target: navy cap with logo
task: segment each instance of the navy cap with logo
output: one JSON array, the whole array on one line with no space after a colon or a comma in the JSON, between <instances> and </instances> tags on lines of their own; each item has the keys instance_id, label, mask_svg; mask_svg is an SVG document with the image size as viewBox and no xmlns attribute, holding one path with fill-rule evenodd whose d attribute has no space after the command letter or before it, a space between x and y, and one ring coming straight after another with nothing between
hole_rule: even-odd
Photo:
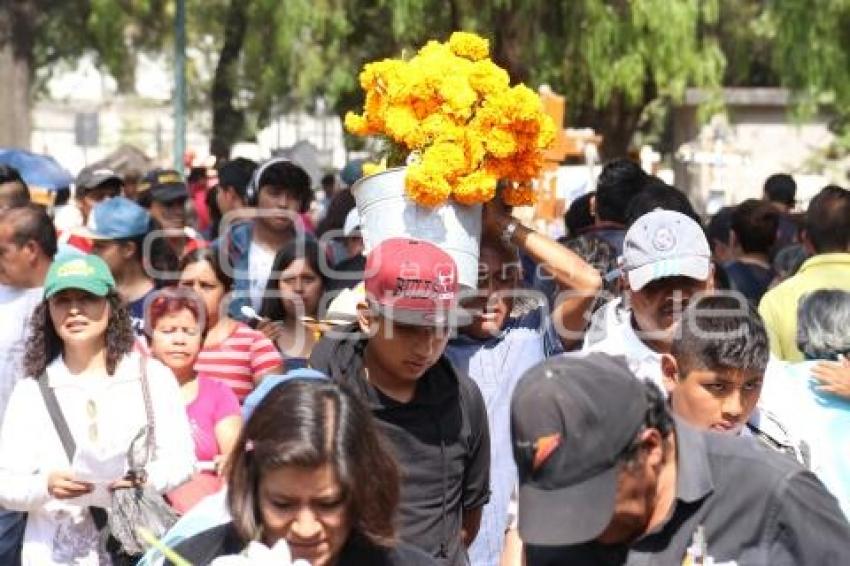
<instances>
[{"instance_id":1,"label":"navy cap with logo","mask_svg":"<svg viewBox=\"0 0 850 566\"><path fill-rule=\"evenodd\" d=\"M600 353L576 353L550 358L527 371L517 386L512 398L511 415L513 451L519 474L519 532L523 541L531 545L553 546L570 545L591 541L600 535L611 521L615 507L620 457L631 444L643 425L648 406L643 383L631 373L624 358Z\"/></svg>"},{"instance_id":2,"label":"navy cap with logo","mask_svg":"<svg viewBox=\"0 0 850 566\"><path fill-rule=\"evenodd\" d=\"M178 200L184 200L188 198L188 191L184 179L177 170L156 169L147 173L143 178L138 188L139 193L147 192L153 200L164 203L169 203Z\"/></svg>"}]
</instances>

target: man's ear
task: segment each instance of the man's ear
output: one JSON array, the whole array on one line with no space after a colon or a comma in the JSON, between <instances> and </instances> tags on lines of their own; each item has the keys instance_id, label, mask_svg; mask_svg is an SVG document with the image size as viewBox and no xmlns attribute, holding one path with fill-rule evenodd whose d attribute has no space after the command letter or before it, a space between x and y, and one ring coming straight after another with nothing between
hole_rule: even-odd
<instances>
[{"instance_id":1,"label":"man's ear","mask_svg":"<svg viewBox=\"0 0 850 566\"><path fill-rule=\"evenodd\" d=\"M139 244L134 241L126 241L119 244L120 245L121 255L123 259L128 260L134 256L137 250Z\"/></svg>"},{"instance_id":2,"label":"man's ear","mask_svg":"<svg viewBox=\"0 0 850 566\"><path fill-rule=\"evenodd\" d=\"M25 252L28 261L32 262L38 257L38 253L40 249L37 243L33 240L29 240L21 246L21 250Z\"/></svg>"},{"instance_id":3,"label":"man's ear","mask_svg":"<svg viewBox=\"0 0 850 566\"><path fill-rule=\"evenodd\" d=\"M660 431L654 428L647 428L640 433L640 440L641 448L645 455L645 466L649 469L653 469L658 470L665 460L665 438L662 437Z\"/></svg>"},{"instance_id":4,"label":"man's ear","mask_svg":"<svg viewBox=\"0 0 850 566\"><path fill-rule=\"evenodd\" d=\"M661 361L661 368L664 384L669 397L679 384L680 380L678 364L673 356L669 354L662 354Z\"/></svg>"},{"instance_id":5,"label":"man's ear","mask_svg":"<svg viewBox=\"0 0 850 566\"><path fill-rule=\"evenodd\" d=\"M715 276L715 272L717 268L714 262L710 262L708 278L706 281L705 292L711 293L716 290Z\"/></svg>"}]
</instances>

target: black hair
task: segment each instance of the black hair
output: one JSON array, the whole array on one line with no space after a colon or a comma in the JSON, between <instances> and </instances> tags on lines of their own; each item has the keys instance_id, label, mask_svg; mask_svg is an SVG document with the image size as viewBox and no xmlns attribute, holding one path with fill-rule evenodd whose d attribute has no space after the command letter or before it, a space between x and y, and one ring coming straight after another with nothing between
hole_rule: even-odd
<instances>
[{"instance_id":1,"label":"black hair","mask_svg":"<svg viewBox=\"0 0 850 566\"><path fill-rule=\"evenodd\" d=\"M50 363L62 353L64 345L54 326L49 313L48 299L44 299L36 307L30 319L30 331L25 351L23 364L25 376L38 379ZM132 351L135 341L128 308L115 289L111 288L105 297L110 310L105 337L106 345L106 370L109 375L113 375L122 357Z\"/></svg>"},{"instance_id":2,"label":"black hair","mask_svg":"<svg viewBox=\"0 0 850 566\"><path fill-rule=\"evenodd\" d=\"M227 504L237 536L244 543L254 540L263 532L263 516L260 510L259 489L264 474L288 466L311 470L323 465L330 465L340 485L345 506L352 525L352 536L361 537L378 546L392 546L395 542L395 517L400 495L400 478L399 469L369 409L353 393L329 380L319 379L294 379L274 386L260 402L240 433L227 466Z\"/></svg>"},{"instance_id":3,"label":"black hair","mask_svg":"<svg viewBox=\"0 0 850 566\"><path fill-rule=\"evenodd\" d=\"M348 214L355 206L355 200L349 188L337 191L334 195L329 204L324 218L319 222L316 230L316 234L320 239L327 231L340 231L343 229L345 220Z\"/></svg>"},{"instance_id":4,"label":"black hair","mask_svg":"<svg viewBox=\"0 0 850 566\"><path fill-rule=\"evenodd\" d=\"M641 191L650 178L637 163L628 159L620 158L607 163L602 169L597 181L596 192L596 214L599 219L624 224L626 224L627 210L631 202Z\"/></svg>"},{"instance_id":5,"label":"black hair","mask_svg":"<svg viewBox=\"0 0 850 566\"><path fill-rule=\"evenodd\" d=\"M652 429L657 430L663 439L667 439L673 431L674 423L666 398L656 384L648 380L642 380L647 407L642 426L630 444L618 455L617 460L627 466L635 462L639 457L642 444L640 437L645 430Z\"/></svg>"},{"instance_id":6,"label":"black hair","mask_svg":"<svg viewBox=\"0 0 850 566\"><path fill-rule=\"evenodd\" d=\"M145 273L154 278L157 288L169 285L176 284L177 281L173 274L177 272L179 267L179 257L165 237L158 237L153 239L150 246L149 255L145 256L144 251L144 241L146 236L124 240L137 242L137 253L135 257L142 260ZM151 218L148 233L162 229L157 221Z\"/></svg>"},{"instance_id":7,"label":"black hair","mask_svg":"<svg viewBox=\"0 0 850 566\"><path fill-rule=\"evenodd\" d=\"M10 207L14 207L25 206L31 202L31 197L29 188L17 169L9 165L0 164L0 184L10 183L14 182L18 184L19 188L11 194Z\"/></svg>"},{"instance_id":8,"label":"black hair","mask_svg":"<svg viewBox=\"0 0 850 566\"><path fill-rule=\"evenodd\" d=\"M806 231L809 240L817 253L846 252L850 249L850 191L835 185L827 185L810 202L806 216Z\"/></svg>"},{"instance_id":9,"label":"black hair","mask_svg":"<svg viewBox=\"0 0 850 566\"><path fill-rule=\"evenodd\" d=\"M53 207L55 208L64 205L70 200L71 192L69 187L62 187L58 189L54 192Z\"/></svg>"},{"instance_id":10,"label":"black hair","mask_svg":"<svg viewBox=\"0 0 850 566\"><path fill-rule=\"evenodd\" d=\"M645 214L657 209L669 210L679 212L693 219L702 227L702 221L687 196L681 190L661 182L653 182L645 187L631 202L626 213L626 226L630 227L639 218Z\"/></svg>"},{"instance_id":11,"label":"black hair","mask_svg":"<svg viewBox=\"0 0 850 566\"><path fill-rule=\"evenodd\" d=\"M769 357L769 346L767 333L763 321L755 309L743 295L733 290L695 298L684 311L672 342L671 353L676 360L683 378L693 369L721 370L736 369L754 370L761 373L765 371Z\"/></svg>"},{"instance_id":12,"label":"black hair","mask_svg":"<svg viewBox=\"0 0 850 566\"><path fill-rule=\"evenodd\" d=\"M567 236L572 238L580 234L581 232L594 224L594 220L590 208L590 202L596 193L591 192L581 196L572 201L567 211L564 216L564 220L566 228Z\"/></svg>"},{"instance_id":13,"label":"black hair","mask_svg":"<svg viewBox=\"0 0 850 566\"><path fill-rule=\"evenodd\" d=\"M320 278L323 290L329 289L329 280L322 267L323 263L320 256L324 252L314 240L294 240L279 251L275 256L266 288L266 292L261 303L260 316L275 321L281 321L287 317L280 299L279 282L280 274L289 267L291 263L297 259L304 259L308 267Z\"/></svg>"},{"instance_id":14,"label":"black hair","mask_svg":"<svg viewBox=\"0 0 850 566\"><path fill-rule=\"evenodd\" d=\"M732 225L732 214L736 207L730 206L726 206L718 210L709 220L707 227L707 235L712 251L714 251L715 247L718 242L727 245L729 244Z\"/></svg>"},{"instance_id":15,"label":"black hair","mask_svg":"<svg viewBox=\"0 0 850 566\"><path fill-rule=\"evenodd\" d=\"M222 190L222 187L218 186L207 191L205 197L205 203L209 212L210 220L208 239L209 241L213 241L218 237L222 218L222 213L217 201L217 193Z\"/></svg>"},{"instance_id":16,"label":"black hair","mask_svg":"<svg viewBox=\"0 0 850 566\"><path fill-rule=\"evenodd\" d=\"M239 157L228 161L219 166L218 170L220 186L226 186L234 189L240 198L246 199L246 189L257 166L255 161L243 157Z\"/></svg>"},{"instance_id":17,"label":"black hair","mask_svg":"<svg viewBox=\"0 0 850 566\"><path fill-rule=\"evenodd\" d=\"M31 241L36 243L45 255L52 259L57 251L57 238L53 222L43 207L33 204L27 204L0 212L0 222L11 225L13 233L12 240L17 247L21 247Z\"/></svg>"},{"instance_id":18,"label":"black hair","mask_svg":"<svg viewBox=\"0 0 850 566\"><path fill-rule=\"evenodd\" d=\"M229 292L232 288L233 284L233 279L222 266L220 262L220 255L214 248L206 247L202 247L194 250L185 255L180 262L179 269L181 273L190 265L201 262L205 262L209 264L219 282L223 285L225 292Z\"/></svg>"},{"instance_id":19,"label":"black hair","mask_svg":"<svg viewBox=\"0 0 850 566\"><path fill-rule=\"evenodd\" d=\"M772 175L765 180L764 187L764 193L769 201L783 204L789 206L795 205L796 189L796 183L793 178L787 174L781 173Z\"/></svg>"},{"instance_id":20,"label":"black hair","mask_svg":"<svg viewBox=\"0 0 850 566\"><path fill-rule=\"evenodd\" d=\"M768 255L776 240L779 221L779 212L772 204L756 199L748 199L739 204L734 210L731 217L731 227L741 248L747 253L760 253Z\"/></svg>"},{"instance_id":21,"label":"black hair","mask_svg":"<svg viewBox=\"0 0 850 566\"><path fill-rule=\"evenodd\" d=\"M257 196L261 192L262 188L268 186L279 188L291 193L299 202L299 212L306 213L314 196L309 176L303 168L289 161L280 161L271 164L262 171L257 183Z\"/></svg>"}]
</instances>

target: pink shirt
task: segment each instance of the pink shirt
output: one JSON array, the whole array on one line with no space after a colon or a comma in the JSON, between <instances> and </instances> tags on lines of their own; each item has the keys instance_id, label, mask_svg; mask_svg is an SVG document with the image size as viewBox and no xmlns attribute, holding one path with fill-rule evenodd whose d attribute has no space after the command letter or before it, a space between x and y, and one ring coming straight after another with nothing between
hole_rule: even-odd
<instances>
[{"instance_id":1,"label":"pink shirt","mask_svg":"<svg viewBox=\"0 0 850 566\"><path fill-rule=\"evenodd\" d=\"M204 347L200 352L194 368L199 377L207 377L223 383L231 388L241 403L253 389L255 380L272 369L282 365L281 356L274 344L259 331L253 329L242 323L238 323L232 334L219 344Z\"/></svg>"},{"instance_id":2,"label":"pink shirt","mask_svg":"<svg viewBox=\"0 0 850 566\"><path fill-rule=\"evenodd\" d=\"M196 397L186 408L195 445L195 454L198 461L212 461L220 452L215 433L215 426L225 418L240 415L240 406L237 398L230 388L219 382L210 379L198 377L198 389Z\"/></svg>"}]
</instances>

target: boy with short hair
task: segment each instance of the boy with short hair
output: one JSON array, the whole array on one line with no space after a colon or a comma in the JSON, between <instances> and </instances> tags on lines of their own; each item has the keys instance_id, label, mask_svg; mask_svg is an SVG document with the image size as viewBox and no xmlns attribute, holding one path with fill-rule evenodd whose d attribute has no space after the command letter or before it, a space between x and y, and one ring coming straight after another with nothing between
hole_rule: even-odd
<instances>
[{"instance_id":1,"label":"boy with short hair","mask_svg":"<svg viewBox=\"0 0 850 566\"><path fill-rule=\"evenodd\" d=\"M770 413L757 407L769 358L768 337L762 320L746 298L736 291L698 298L684 311L669 353L662 356L661 365L672 411L691 425L724 433L756 436L764 444L774 449L791 454L804 464L807 460L807 449L793 440L784 426Z\"/></svg>"},{"instance_id":2,"label":"boy with short hair","mask_svg":"<svg viewBox=\"0 0 850 566\"><path fill-rule=\"evenodd\" d=\"M367 256L365 287L368 301L360 304L358 323L342 335L326 336L313 350L309 365L352 389L371 407L401 466L403 481L399 514L400 538L423 549L445 565L461 565L469 563L465 548L473 541L480 523L482 508L489 498L490 445L486 411L480 391L471 379L457 371L444 355L450 332L464 314L456 307L459 288L456 264L446 253L428 242L395 237L380 244Z\"/></svg>"},{"instance_id":3,"label":"boy with short hair","mask_svg":"<svg viewBox=\"0 0 850 566\"><path fill-rule=\"evenodd\" d=\"M255 322L241 312L243 307L250 306L259 313L276 252L295 240L307 237L298 217L307 212L313 195L310 185L310 177L303 168L285 158L272 158L255 169L246 187L244 198L247 207L253 208L255 213L243 216L249 220L241 221L236 217L224 217L220 236L212 245L226 260L227 268L234 279L233 294L228 313L232 318L251 324Z\"/></svg>"}]
</instances>

